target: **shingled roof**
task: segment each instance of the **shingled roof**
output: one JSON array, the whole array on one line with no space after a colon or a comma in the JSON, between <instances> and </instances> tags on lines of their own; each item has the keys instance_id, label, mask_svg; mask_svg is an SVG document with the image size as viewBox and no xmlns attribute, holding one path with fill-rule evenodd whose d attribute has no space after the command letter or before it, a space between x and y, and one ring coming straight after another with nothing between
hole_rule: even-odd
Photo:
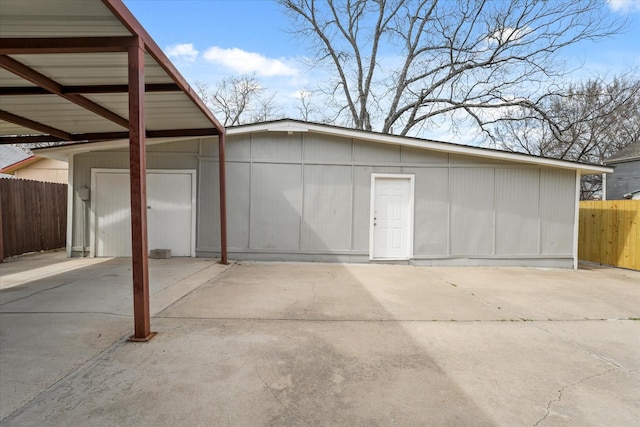
<instances>
[{"instance_id":1,"label":"shingled roof","mask_svg":"<svg viewBox=\"0 0 640 427\"><path fill-rule=\"evenodd\" d=\"M627 161L634 160L640 160L640 141L637 141L628 145L610 157L604 160L603 163L607 164Z\"/></svg>"}]
</instances>

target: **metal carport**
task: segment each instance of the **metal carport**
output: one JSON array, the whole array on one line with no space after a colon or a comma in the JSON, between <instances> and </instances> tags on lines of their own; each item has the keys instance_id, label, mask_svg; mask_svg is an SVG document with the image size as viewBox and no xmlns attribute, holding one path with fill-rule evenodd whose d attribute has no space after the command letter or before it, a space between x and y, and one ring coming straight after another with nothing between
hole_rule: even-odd
<instances>
[{"instance_id":1,"label":"metal carport","mask_svg":"<svg viewBox=\"0 0 640 427\"><path fill-rule=\"evenodd\" d=\"M81 143L124 138L129 138L131 205L133 291L134 295L134 341L148 341L155 334L150 330L148 257L146 210L146 165L145 138L217 135L220 164L219 173L221 220L221 261L227 263L226 230L224 128L194 92L159 47L120 0L0 0L0 143L53 142Z\"/></svg>"}]
</instances>

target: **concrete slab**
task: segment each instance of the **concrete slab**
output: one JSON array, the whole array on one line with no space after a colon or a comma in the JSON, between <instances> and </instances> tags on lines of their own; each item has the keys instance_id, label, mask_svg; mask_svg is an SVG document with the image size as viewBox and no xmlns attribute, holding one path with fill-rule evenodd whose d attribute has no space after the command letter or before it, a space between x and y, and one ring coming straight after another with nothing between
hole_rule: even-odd
<instances>
[{"instance_id":1,"label":"concrete slab","mask_svg":"<svg viewBox=\"0 0 640 427\"><path fill-rule=\"evenodd\" d=\"M81 258L67 259L61 251L16 258L0 265L0 284L7 285L0 292L0 420L94 358L102 351L130 334L133 326L131 261L127 259L101 258ZM150 296L152 313L159 311L227 268L211 259L175 259L150 261Z\"/></svg>"},{"instance_id":2,"label":"concrete slab","mask_svg":"<svg viewBox=\"0 0 640 427\"><path fill-rule=\"evenodd\" d=\"M408 266L272 263L240 263L226 269L209 261L169 259L152 261L152 328L160 333L149 343L126 343L131 327L128 273L126 260L113 260L19 286L0 294L0 417L3 425L279 425L413 425L490 426L640 425L640 320L640 287L640 273L616 269L584 271L505 268L441 268ZM91 311L73 310L72 297Z\"/></svg>"}]
</instances>

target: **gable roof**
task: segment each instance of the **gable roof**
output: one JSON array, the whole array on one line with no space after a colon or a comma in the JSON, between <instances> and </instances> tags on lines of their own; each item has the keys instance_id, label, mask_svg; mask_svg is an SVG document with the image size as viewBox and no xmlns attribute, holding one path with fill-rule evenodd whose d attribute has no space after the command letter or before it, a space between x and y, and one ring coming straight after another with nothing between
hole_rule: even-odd
<instances>
[{"instance_id":1,"label":"gable roof","mask_svg":"<svg viewBox=\"0 0 640 427\"><path fill-rule=\"evenodd\" d=\"M282 119L271 121L237 126L227 128L226 133L229 136L247 134L257 132L285 132L289 133L308 132L346 138L352 138L376 143L387 144L426 149L442 152L481 157L489 159L508 161L542 166L576 170L583 174L597 174L614 172L612 168L575 162L547 158L493 149L470 146L446 142L353 129L331 125L307 122L291 119ZM54 147L33 150L39 155L64 161L69 154L126 147L127 139L83 144L70 144ZM167 138L150 140L150 144L171 142L183 140L187 138Z\"/></svg>"},{"instance_id":2,"label":"gable roof","mask_svg":"<svg viewBox=\"0 0 640 427\"><path fill-rule=\"evenodd\" d=\"M3 169L7 167L30 157L31 155L26 152L20 148L15 146L9 145L0 145L0 169Z\"/></svg>"},{"instance_id":3,"label":"gable roof","mask_svg":"<svg viewBox=\"0 0 640 427\"><path fill-rule=\"evenodd\" d=\"M620 150L616 153L610 157L604 160L605 164L636 160L640 160L640 140L630 144Z\"/></svg>"},{"instance_id":4,"label":"gable roof","mask_svg":"<svg viewBox=\"0 0 640 427\"><path fill-rule=\"evenodd\" d=\"M15 171L37 162L43 159L43 158L39 156L31 155L31 156L6 166L0 170L1 173L9 174L13 174Z\"/></svg>"},{"instance_id":5,"label":"gable roof","mask_svg":"<svg viewBox=\"0 0 640 427\"><path fill-rule=\"evenodd\" d=\"M129 58L143 55L143 67L132 68L132 75L142 74L145 83L144 114L148 137L161 136L215 135L224 132L223 127L186 82L155 42L120 0L67 0L61 1L39 0L0 0L0 94L2 101L0 112L0 143L103 140L128 137L129 125Z\"/></svg>"}]
</instances>

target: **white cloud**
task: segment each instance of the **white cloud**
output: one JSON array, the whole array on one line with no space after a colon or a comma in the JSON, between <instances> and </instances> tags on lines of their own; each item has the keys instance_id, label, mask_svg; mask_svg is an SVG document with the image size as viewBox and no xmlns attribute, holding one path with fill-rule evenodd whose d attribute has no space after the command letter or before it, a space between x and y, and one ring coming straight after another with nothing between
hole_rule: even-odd
<instances>
[{"instance_id":1,"label":"white cloud","mask_svg":"<svg viewBox=\"0 0 640 427\"><path fill-rule=\"evenodd\" d=\"M197 58L199 52L190 44L177 44L170 46L165 49L165 52L170 58L187 62L194 62Z\"/></svg>"},{"instance_id":2,"label":"white cloud","mask_svg":"<svg viewBox=\"0 0 640 427\"><path fill-rule=\"evenodd\" d=\"M489 40L502 42L506 42L508 40L519 40L534 31L529 27L525 27L516 29L509 27L505 27L495 31L489 36Z\"/></svg>"},{"instance_id":3,"label":"white cloud","mask_svg":"<svg viewBox=\"0 0 640 427\"><path fill-rule=\"evenodd\" d=\"M614 11L624 13L638 11L636 12L640 12L640 0L608 0L609 7Z\"/></svg>"},{"instance_id":4,"label":"white cloud","mask_svg":"<svg viewBox=\"0 0 640 427\"><path fill-rule=\"evenodd\" d=\"M268 58L258 53L248 52L238 48L225 49L214 46L208 49L203 55L205 59L211 62L217 63L243 74L250 73L255 73L260 76L272 77L277 76L294 76L298 75L298 70L281 59L276 59Z\"/></svg>"},{"instance_id":5,"label":"white cloud","mask_svg":"<svg viewBox=\"0 0 640 427\"><path fill-rule=\"evenodd\" d=\"M295 99L307 99L311 98L313 94L311 91L304 89L300 89L289 93L289 97Z\"/></svg>"}]
</instances>

